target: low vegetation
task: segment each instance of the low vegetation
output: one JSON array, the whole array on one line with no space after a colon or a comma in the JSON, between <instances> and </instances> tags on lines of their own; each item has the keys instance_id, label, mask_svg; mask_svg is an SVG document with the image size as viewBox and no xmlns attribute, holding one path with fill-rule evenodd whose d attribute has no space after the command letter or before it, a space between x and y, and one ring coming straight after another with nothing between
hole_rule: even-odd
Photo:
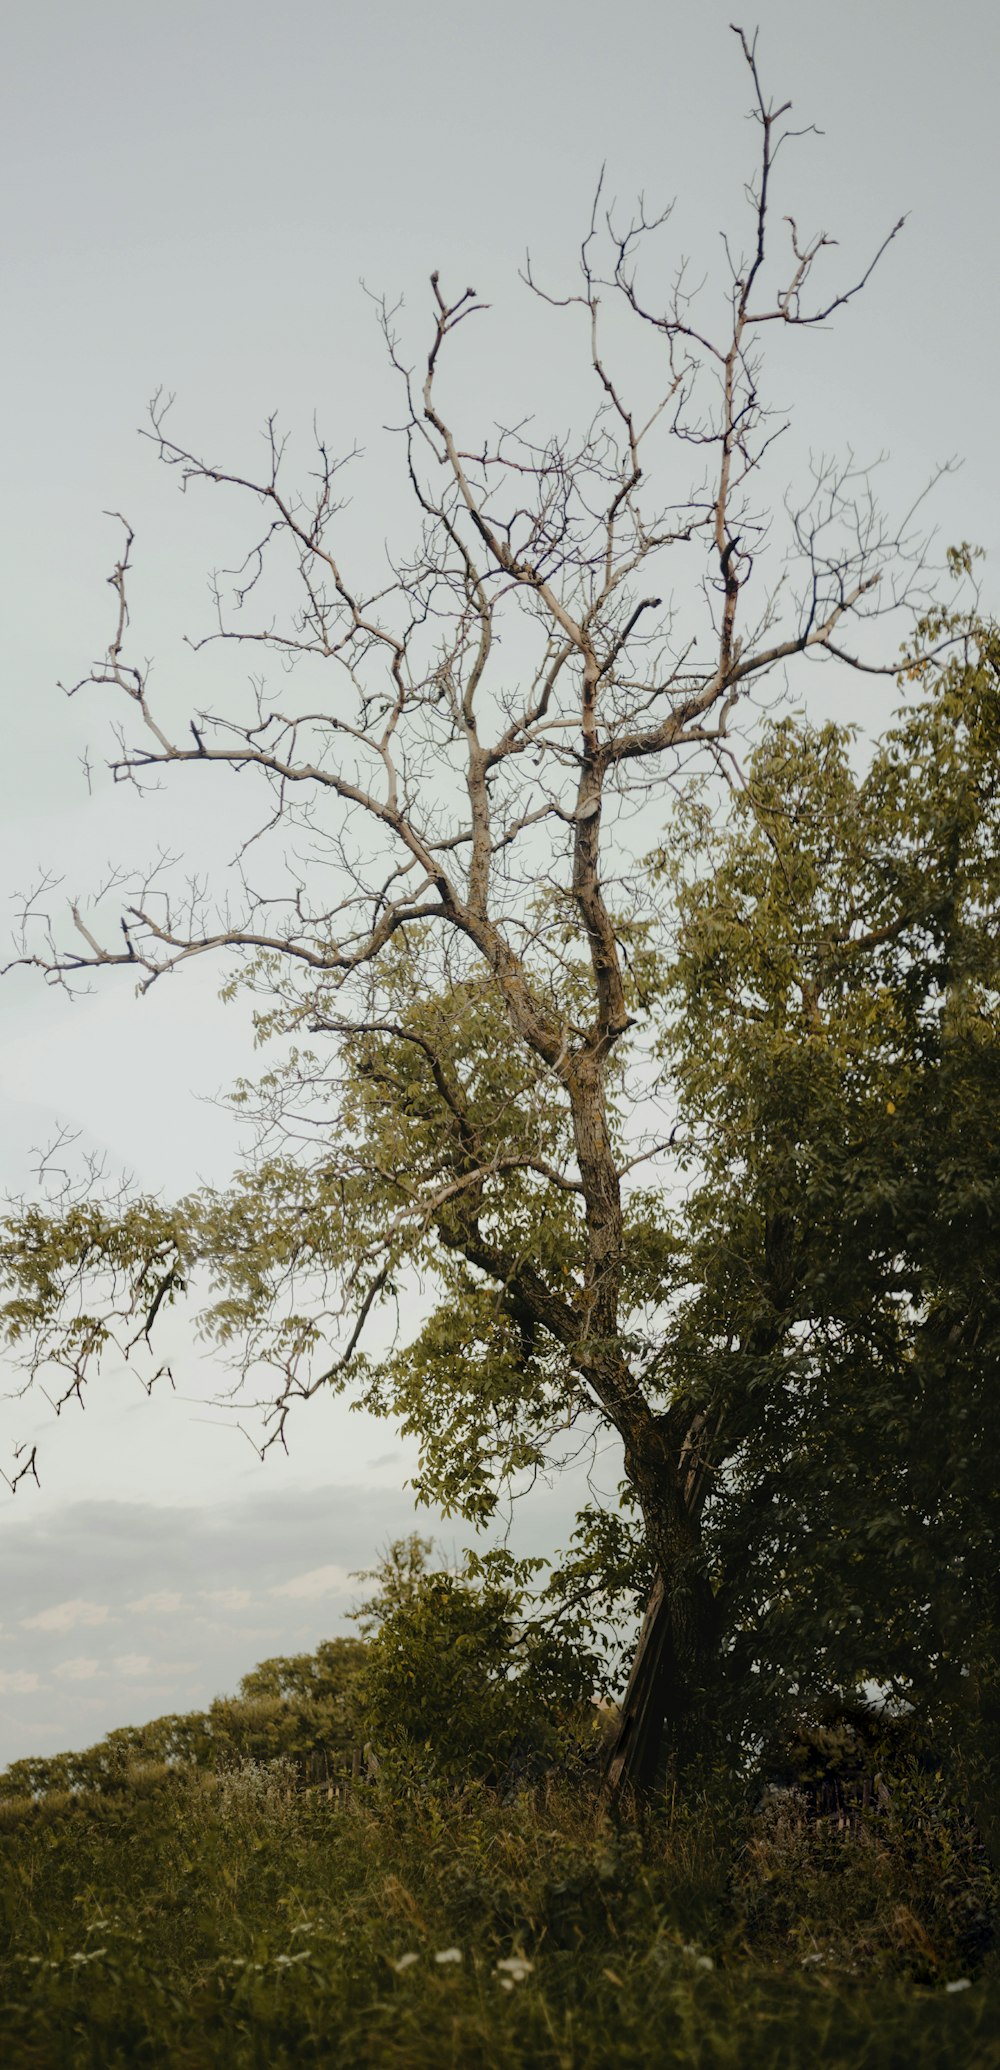
<instances>
[{"instance_id":1,"label":"low vegetation","mask_svg":"<svg viewBox=\"0 0 1000 2070\"><path fill-rule=\"evenodd\" d=\"M298 1788L290 1763L247 1763L220 1774L137 1765L105 1790L4 1803L2 2011L6 2063L74 2066L319 2064L500 2066L713 2065L992 2065L1000 2063L1000 1980L988 1948L993 1884L971 1834L919 1796L846 1832L810 1822L776 1799L757 1817L732 1804L664 1805L644 1820L613 1819L593 1791L548 1784L521 1788L507 1799L483 1787L408 1792L382 1782L360 1784L345 1802L326 1787Z\"/></svg>"},{"instance_id":2,"label":"low vegetation","mask_svg":"<svg viewBox=\"0 0 1000 2070\"><path fill-rule=\"evenodd\" d=\"M425 1548L413 1543L386 1556L362 1640L331 1640L314 1655L266 1662L207 1712L113 1733L89 1753L14 1764L0 1780L0 2012L6 2065L83 2066L336 2064L575 2070L607 2065L860 2066L1000 2065L1000 1968L993 1946L998 1882L978 1833L944 1778L900 1739L878 1753L848 1729L799 1736L780 1783L759 1774L660 1792L646 1805L610 1801L601 1786L599 1713L564 1696L558 1731L531 1696L552 1688L533 1657L504 1681L493 1669L509 1646L496 1591L426 1570ZM432 1653L421 1611L449 1615L452 1642Z\"/></svg>"}]
</instances>

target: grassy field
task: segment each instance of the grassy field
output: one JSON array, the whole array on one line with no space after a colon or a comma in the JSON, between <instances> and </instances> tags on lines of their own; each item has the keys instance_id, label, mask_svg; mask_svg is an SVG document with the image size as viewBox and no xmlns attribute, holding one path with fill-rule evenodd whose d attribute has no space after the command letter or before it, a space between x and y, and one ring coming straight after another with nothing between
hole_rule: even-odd
<instances>
[{"instance_id":1,"label":"grassy field","mask_svg":"<svg viewBox=\"0 0 1000 2070\"><path fill-rule=\"evenodd\" d=\"M365 1784L347 1807L324 1792L298 1788L289 1765L248 1763L220 1777L135 1766L104 1791L0 1805L3 1870L0 2023L4 2067L267 2066L322 2064L583 2070L645 2064L798 2070L806 2065L981 2069L1000 2064L1000 1969L990 1943L996 1886L971 1837L924 1805L883 1814L849 1836L807 1823L777 1802L763 1818L705 1806L683 1815L668 1808L640 1822L610 1818L591 1792L539 1786L505 1802L486 1791L415 1793Z\"/></svg>"}]
</instances>

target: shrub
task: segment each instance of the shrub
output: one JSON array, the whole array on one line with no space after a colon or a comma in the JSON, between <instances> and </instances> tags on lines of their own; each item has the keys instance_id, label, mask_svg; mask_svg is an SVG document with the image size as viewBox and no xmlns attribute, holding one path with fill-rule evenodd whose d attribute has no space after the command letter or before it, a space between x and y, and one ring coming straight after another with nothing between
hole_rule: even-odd
<instances>
[{"instance_id":1,"label":"shrub","mask_svg":"<svg viewBox=\"0 0 1000 2070\"><path fill-rule=\"evenodd\" d=\"M360 1700L369 1738L394 1772L455 1782L482 1781L498 1783L534 1773L558 1756L578 1751L592 1729L590 1699L594 1664L554 1630L528 1616L525 1586L430 1567L431 1543L415 1537L393 1545L369 1579L377 1580L377 1592L358 1614L369 1641L359 1680Z\"/></svg>"}]
</instances>

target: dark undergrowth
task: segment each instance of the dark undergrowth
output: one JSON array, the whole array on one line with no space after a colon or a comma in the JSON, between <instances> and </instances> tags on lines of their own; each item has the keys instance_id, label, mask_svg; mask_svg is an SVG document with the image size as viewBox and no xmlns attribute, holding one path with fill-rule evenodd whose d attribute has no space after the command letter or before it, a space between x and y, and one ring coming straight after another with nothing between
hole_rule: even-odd
<instances>
[{"instance_id":1,"label":"dark undergrowth","mask_svg":"<svg viewBox=\"0 0 1000 2070\"><path fill-rule=\"evenodd\" d=\"M4 2068L133 2070L133 2066L363 2065L466 2070L591 2070L634 2065L800 2070L805 2065L981 2070L1000 2065L1000 1969L991 1943L996 1884L972 1832L917 1781L848 1834L806 1818L795 1799L773 1795L754 1815L720 1802L664 1806L640 1820L610 1816L593 1790L538 1786L504 1802L486 1790L403 1792L383 1780L360 1788L349 1803L297 1786L292 1768L281 1762L245 1764L221 1776L133 1767L113 1789L2 1804L0 2019Z\"/></svg>"}]
</instances>

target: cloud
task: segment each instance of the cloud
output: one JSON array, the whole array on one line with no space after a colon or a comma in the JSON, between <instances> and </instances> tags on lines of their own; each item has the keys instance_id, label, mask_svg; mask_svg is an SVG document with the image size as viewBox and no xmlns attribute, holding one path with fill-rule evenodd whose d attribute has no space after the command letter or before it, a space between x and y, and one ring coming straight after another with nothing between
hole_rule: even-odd
<instances>
[{"instance_id":1,"label":"cloud","mask_svg":"<svg viewBox=\"0 0 1000 2070\"><path fill-rule=\"evenodd\" d=\"M0 1569L4 1576L2 1667L37 1674L41 1693L0 1696L0 1767L15 1758L92 1745L106 1730L156 1714L205 1708L215 1696L232 1691L260 1659L305 1650L351 1627L344 1619L357 1588L349 1574L372 1565L378 1546L435 1521L417 1516L411 1491L367 1481L281 1486L261 1469L261 1475L234 1499L164 1504L97 1498L68 1502L43 1497L24 1507L0 1502ZM99 1657L99 1671L85 1680L51 1676L52 1665L76 1654ZM114 1667L114 1655L151 1654L149 1678Z\"/></svg>"},{"instance_id":2,"label":"cloud","mask_svg":"<svg viewBox=\"0 0 1000 2070\"><path fill-rule=\"evenodd\" d=\"M9 1694L23 1694L32 1693L39 1688L39 1675L23 1670L0 1671L0 1693Z\"/></svg>"},{"instance_id":3,"label":"cloud","mask_svg":"<svg viewBox=\"0 0 1000 2070\"><path fill-rule=\"evenodd\" d=\"M105 1624L110 1616L108 1606L84 1599L69 1599L20 1620L23 1629L63 1634L80 1627L92 1627Z\"/></svg>"},{"instance_id":4,"label":"cloud","mask_svg":"<svg viewBox=\"0 0 1000 2070\"><path fill-rule=\"evenodd\" d=\"M127 1654L114 1658L114 1668L119 1674L129 1677L139 1677L148 1675L153 1665L151 1657L143 1654Z\"/></svg>"},{"instance_id":5,"label":"cloud","mask_svg":"<svg viewBox=\"0 0 1000 2070\"><path fill-rule=\"evenodd\" d=\"M332 1594L343 1593L352 1579L350 1571L339 1565L329 1564L312 1569L280 1584L273 1585L268 1592L271 1596L290 1598L295 1600L313 1601Z\"/></svg>"},{"instance_id":6,"label":"cloud","mask_svg":"<svg viewBox=\"0 0 1000 2070\"><path fill-rule=\"evenodd\" d=\"M52 1671L54 1676L61 1680L77 1682L91 1680L97 1676L101 1665L97 1658L89 1657L75 1657L66 1660L55 1666Z\"/></svg>"}]
</instances>

